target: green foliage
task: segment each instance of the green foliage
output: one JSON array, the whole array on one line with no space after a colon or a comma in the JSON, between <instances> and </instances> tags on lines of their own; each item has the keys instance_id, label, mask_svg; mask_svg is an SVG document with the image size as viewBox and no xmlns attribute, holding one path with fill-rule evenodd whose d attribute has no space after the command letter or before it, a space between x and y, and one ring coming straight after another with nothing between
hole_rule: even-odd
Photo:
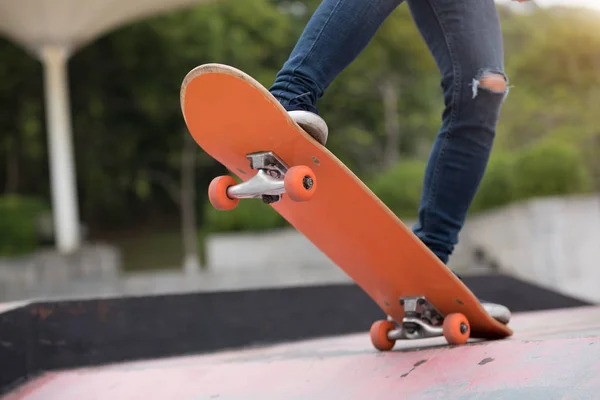
<instances>
[{"instance_id":1,"label":"green foliage","mask_svg":"<svg viewBox=\"0 0 600 400\"><path fill-rule=\"evenodd\" d=\"M498 207L508 204L515 199L515 189L516 181L514 165L514 158L511 153L501 152L494 152L489 161L488 166L477 193L470 208L470 212L475 212Z\"/></svg>"},{"instance_id":2,"label":"green foliage","mask_svg":"<svg viewBox=\"0 0 600 400\"><path fill-rule=\"evenodd\" d=\"M16 255L33 250L37 244L36 220L44 213L49 211L49 206L37 198L10 195L6 196L0 197L0 233L0 256L9 256Z\"/></svg>"},{"instance_id":3,"label":"green foliage","mask_svg":"<svg viewBox=\"0 0 600 400\"><path fill-rule=\"evenodd\" d=\"M370 189L397 215L401 218L416 218L420 201L420 197L422 188L425 168L425 162L420 160L405 160L400 162L366 182Z\"/></svg>"},{"instance_id":4,"label":"green foliage","mask_svg":"<svg viewBox=\"0 0 600 400\"><path fill-rule=\"evenodd\" d=\"M188 135L179 107L179 87L186 73L199 64L211 62L231 64L247 72L269 87L320 0L295 1L291 0L224 0L196 5L127 25L107 34L75 53L69 64L69 83L72 108L78 191L82 218L93 232L163 223L178 227L183 135ZM600 190L600 115L594 106L600 102L600 33L597 13L537 8L528 13L515 13L499 5L506 48L506 70L512 86L501 116L494 153L472 208L475 212L534 196L583 192L590 190L590 170L594 172ZM403 217L414 217L417 212L426 156L440 124L443 102L435 63L413 22L406 4L402 4L389 16L362 54L333 82L317 105L330 127L329 149L370 185L388 206ZM0 107L0 189L5 193L20 193L49 198L49 186L42 64L11 42L0 40ZM197 148L196 181L199 228L211 231L260 230L285 224L275 211L258 201L241 201L238 209L225 213L213 210L206 200L206 189L211 179L222 171L222 167ZM397 97L396 116L383 106L386 85L395 85ZM388 168L383 159L392 142L401 162ZM390 115L398 120L395 140L390 142Z\"/></svg>"},{"instance_id":5,"label":"green foliage","mask_svg":"<svg viewBox=\"0 0 600 400\"><path fill-rule=\"evenodd\" d=\"M128 272L136 271L161 270L173 268L179 270L182 260L182 254L183 242L181 233L179 229L168 229L155 230L141 234L137 232L133 235L123 235L111 236L104 239L118 247L121 257L123 269ZM204 257L204 239L202 231L198 231L198 255L202 261Z\"/></svg>"},{"instance_id":6,"label":"green foliage","mask_svg":"<svg viewBox=\"0 0 600 400\"><path fill-rule=\"evenodd\" d=\"M532 13L521 14L503 13L503 30L506 46L506 69L512 87L503 110L498 137L498 145L504 149L515 150L548 136L559 136L579 147L594 137L600 137L600 115L594 106L600 99L600 75L597 71L600 66L600 31L597 27L600 20L600 15L596 12L565 8L549 9L541 8Z\"/></svg>"},{"instance_id":7,"label":"green foliage","mask_svg":"<svg viewBox=\"0 0 600 400\"><path fill-rule=\"evenodd\" d=\"M514 153L504 152L495 152L491 158L486 173L470 210L472 212L477 212L506 205L514 201L526 200L530 198L588 193L593 189L593 181L591 172L586 164L582 161L581 152L573 145L565 141L549 139L544 139Z\"/></svg>"},{"instance_id":8,"label":"green foliage","mask_svg":"<svg viewBox=\"0 0 600 400\"><path fill-rule=\"evenodd\" d=\"M319 103L319 108L332 130L328 144L335 154L357 172L369 172L386 167L384 155L389 146L390 137L386 133L385 128L388 116L384 111L385 87L393 85L398 96L396 109L399 129L394 136L399 136L397 153L414 155L419 147L430 142L439 127L439 113L443 103L439 88L439 78L433 59L413 22L408 8L403 5L395 10L384 22L367 47L332 83Z\"/></svg>"},{"instance_id":9,"label":"green foliage","mask_svg":"<svg viewBox=\"0 0 600 400\"><path fill-rule=\"evenodd\" d=\"M234 210L226 211L218 211L208 202L205 203L205 222L204 229L208 232L226 232L249 231L262 231L285 226L287 223L272 207L266 204L259 199L245 199L244 201L240 201Z\"/></svg>"},{"instance_id":10,"label":"green foliage","mask_svg":"<svg viewBox=\"0 0 600 400\"><path fill-rule=\"evenodd\" d=\"M514 164L515 178L515 198L524 199L535 197L575 194L589 192L592 188L592 178L590 172L582 161L580 153L576 147L565 142L548 140L544 140L528 148L523 149L516 157Z\"/></svg>"},{"instance_id":11,"label":"green foliage","mask_svg":"<svg viewBox=\"0 0 600 400\"><path fill-rule=\"evenodd\" d=\"M279 12L276 6L264 0L251 0L240 2L225 0L196 6L161 15L119 29L103 37L74 55L70 65L70 74L78 177L81 187L82 217L90 227L114 229L134 226L165 217L177 218L181 175L183 135L188 135L179 105L179 91L182 80L188 71L203 63L224 63L240 68L267 85L285 59L291 45L289 17ZM203 153L197 149L199 165L196 183L199 188L206 187L218 165L211 159L204 165L200 165ZM200 190L197 202L206 201L205 190Z\"/></svg>"}]
</instances>

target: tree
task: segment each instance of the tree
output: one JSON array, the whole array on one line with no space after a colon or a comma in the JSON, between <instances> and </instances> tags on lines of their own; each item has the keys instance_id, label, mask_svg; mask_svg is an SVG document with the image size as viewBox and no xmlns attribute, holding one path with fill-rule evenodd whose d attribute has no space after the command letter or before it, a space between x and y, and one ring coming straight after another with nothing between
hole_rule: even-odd
<instances>
[{"instance_id":1,"label":"tree","mask_svg":"<svg viewBox=\"0 0 600 400\"><path fill-rule=\"evenodd\" d=\"M435 131L432 111L438 109L442 102L434 103L440 99L439 78L434 61L413 22L407 6L401 5L388 17L367 47L333 84L324 97L326 114L329 118L332 129L340 137L333 145L342 147L347 153L342 152L342 157L350 158L358 170L387 168L399 161L403 146L406 153L415 152L421 139L430 140ZM356 147L351 148L353 141ZM425 129L429 133L423 135Z\"/></svg>"}]
</instances>

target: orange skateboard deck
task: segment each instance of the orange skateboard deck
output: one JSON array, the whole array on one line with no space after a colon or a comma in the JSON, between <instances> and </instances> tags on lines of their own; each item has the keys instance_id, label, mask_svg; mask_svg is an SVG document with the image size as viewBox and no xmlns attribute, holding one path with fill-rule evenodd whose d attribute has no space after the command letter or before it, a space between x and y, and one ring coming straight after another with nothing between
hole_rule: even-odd
<instances>
[{"instance_id":1,"label":"orange skateboard deck","mask_svg":"<svg viewBox=\"0 0 600 400\"><path fill-rule=\"evenodd\" d=\"M463 344L470 338L498 339L512 335L511 328L490 317L473 294L351 170L295 123L280 104L263 86L250 76L230 66L218 64L206 64L189 71L182 84L180 100L184 118L190 133L201 148L238 178L242 183L227 175L213 179L209 187L209 199L216 208L222 210L232 209L242 198L262 198L327 256L365 291L388 317L371 325L371 337L374 347L380 350L392 349L396 340L442 336L451 344Z\"/></svg>"}]
</instances>

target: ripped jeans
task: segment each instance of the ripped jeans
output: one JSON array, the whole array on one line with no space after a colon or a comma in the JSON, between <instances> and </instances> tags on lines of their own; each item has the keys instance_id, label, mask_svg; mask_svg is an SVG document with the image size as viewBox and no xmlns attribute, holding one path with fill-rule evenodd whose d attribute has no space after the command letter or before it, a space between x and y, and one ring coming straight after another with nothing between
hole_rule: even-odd
<instances>
[{"instance_id":1,"label":"ripped jeans","mask_svg":"<svg viewBox=\"0 0 600 400\"><path fill-rule=\"evenodd\" d=\"M446 264L453 251L473 198L478 188L488 161L494 138L500 109L507 92L507 80L504 70L502 34L494 0L406 0L414 20L439 68L445 107L441 117L441 126L432 147L425 173L423 190L418 213L418 221L412 231ZM279 73L270 91L287 110L303 109L317 113L316 103L336 76L355 59L367 45L383 22L403 0L324 0L310 20L289 58ZM488 77L496 78L496 85L485 84Z\"/></svg>"}]
</instances>

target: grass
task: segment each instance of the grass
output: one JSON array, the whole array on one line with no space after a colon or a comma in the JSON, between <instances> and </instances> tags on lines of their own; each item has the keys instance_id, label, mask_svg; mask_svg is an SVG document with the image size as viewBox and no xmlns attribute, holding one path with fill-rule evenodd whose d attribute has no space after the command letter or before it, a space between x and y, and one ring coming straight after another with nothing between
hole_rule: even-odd
<instances>
[{"instance_id":1,"label":"grass","mask_svg":"<svg viewBox=\"0 0 600 400\"><path fill-rule=\"evenodd\" d=\"M122 259L122 267L125 272L134 272L158 270L181 269L183 261L183 246L181 234L180 230L172 230L166 231L144 231L137 234L132 234L106 239L111 245L118 247L121 253ZM204 240L205 235L202 231L198 231L198 250L200 259L203 260Z\"/></svg>"}]
</instances>

